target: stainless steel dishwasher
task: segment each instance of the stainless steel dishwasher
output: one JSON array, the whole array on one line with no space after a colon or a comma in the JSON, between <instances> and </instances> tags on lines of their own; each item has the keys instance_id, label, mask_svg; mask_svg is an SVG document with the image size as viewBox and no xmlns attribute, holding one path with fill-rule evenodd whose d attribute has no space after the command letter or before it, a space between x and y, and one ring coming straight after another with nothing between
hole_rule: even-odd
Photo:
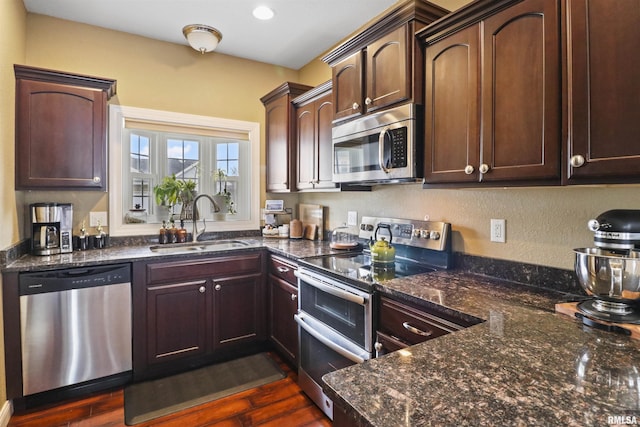
<instances>
[{"instance_id":1,"label":"stainless steel dishwasher","mask_svg":"<svg viewBox=\"0 0 640 427\"><path fill-rule=\"evenodd\" d=\"M29 395L76 384L132 370L131 272L129 264L120 264L20 274L19 278L23 395Z\"/></svg>"}]
</instances>

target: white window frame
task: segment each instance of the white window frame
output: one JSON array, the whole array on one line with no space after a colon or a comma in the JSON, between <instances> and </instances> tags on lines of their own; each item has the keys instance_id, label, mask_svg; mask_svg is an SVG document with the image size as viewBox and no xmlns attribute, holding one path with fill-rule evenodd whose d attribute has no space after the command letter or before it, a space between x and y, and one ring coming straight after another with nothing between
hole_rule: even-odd
<instances>
[{"instance_id":1,"label":"white window frame","mask_svg":"<svg viewBox=\"0 0 640 427\"><path fill-rule=\"evenodd\" d=\"M259 163L260 155L260 125L256 122L252 122L172 112L117 105L109 105L109 235L117 236L152 235L158 233L160 225L152 223L128 224L124 222L125 210L123 206L122 193L124 167L130 167L123 163L123 132L126 120L141 120L181 126L207 127L216 130L239 131L247 134L250 142L251 158L251 164L249 181L251 189L249 216L249 220L242 220L207 222L207 231L226 231L259 230L260 222L260 179L259 175L260 167ZM191 224L187 224L186 228L191 233ZM199 229L203 228L200 222ZM127 151L130 146L126 145Z\"/></svg>"}]
</instances>

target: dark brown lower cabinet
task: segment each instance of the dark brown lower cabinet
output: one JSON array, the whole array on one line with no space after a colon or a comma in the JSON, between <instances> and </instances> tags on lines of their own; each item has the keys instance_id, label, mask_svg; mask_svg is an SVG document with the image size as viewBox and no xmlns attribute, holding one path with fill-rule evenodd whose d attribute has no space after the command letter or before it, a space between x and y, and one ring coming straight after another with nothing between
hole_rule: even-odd
<instances>
[{"instance_id":1,"label":"dark brown lower cabinet","mask_svg":"<svg viewBox=\"0 0 640 427\"><path fill-rule=\"evenodd\" d=\"M134 380L145 379L187 369L217 360L250 352L266 343L266 321L263 252L238 255L178 260L134 263L133 352Z\"/></svg>"},{"instance_id":2,"label":"dark brown lower cabinet","mask_svg":"<svg viewBox=\"0 0 640 427\"><path fill-rule=\"evenodd\" d=\"M278 257L272 256L270 260L268 281L269 293L269 337L279 354L295 368L298 360L298 328L293 316L297 313L298 303L297 299L298 295L297 283L294 273L297 267L293 263Z\"/></svg>"},{"instance_id":3,"label":"dark brown lower cabinet","mask_svg":"<svg viewBox=\"0 0 640 427\"><path fill-rule=\"evenodd\" d=\"M379 356L444 335L473 325L480 322L453 318L435 312L427 307L405 301L400 301L382 296L379 303L379 315L375 347L377 356Z\"/></svg>"}]
</instances>

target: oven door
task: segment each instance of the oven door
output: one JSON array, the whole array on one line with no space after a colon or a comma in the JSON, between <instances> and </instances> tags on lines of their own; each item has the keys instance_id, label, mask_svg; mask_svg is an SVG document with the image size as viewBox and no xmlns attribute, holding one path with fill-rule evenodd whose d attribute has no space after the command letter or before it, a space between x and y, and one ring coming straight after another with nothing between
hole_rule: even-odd
<instances>
[{"instance_id":1,"label":"oven door","mask_svg":"<svg viewBox=\"0 0 640 427\"><path fill-rule=\"evenodd\" d=\"M299 335L300 341L298 381L301 388L312 400L329 418L333 420L333 402L324 393L322 389L322 377L326 374L368 360L372 355L321 323L304 313L299 311L294 317L299 326Z\"/></svg>"},{"instance_id":2,"label":"oven door","mask_svg":"<svg viewBox=\"0 0 640 427\"><path fill-rule=\"evenodd\" d=\"M306 314L345 338L368 352L372 351L373 344L372 333L373 326L372 311L372 295L366 292L361 291L341 282L329 278L321 274L301 268L294 273L298 277L299 295L299 311Z\"/></svg>"}]
</instances>

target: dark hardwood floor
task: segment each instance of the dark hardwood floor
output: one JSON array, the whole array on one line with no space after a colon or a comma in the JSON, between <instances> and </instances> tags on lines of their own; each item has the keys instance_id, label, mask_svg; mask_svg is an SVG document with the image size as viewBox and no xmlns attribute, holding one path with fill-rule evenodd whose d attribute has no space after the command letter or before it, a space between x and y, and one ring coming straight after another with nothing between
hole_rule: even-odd
<instances>
[{"instance_id":1,"label":"dark hardwood floor","mask_svg":"<svg viewBox=\"0 0 640 427\"><path fill-rule=\"evenodd\" d=\"M284 379L179 412L136 425L140 427L154 426L173 427L194 427L198 426L241 427L257 426L266 427L331 427L331 422L310 400L297 385L297 375L291 368L275 355L271 354L288 376ZM84 399L67 401L54 405L25 412L11 417L8 427L93 427L124 426L124 393L122 389L93 395Z\"/></svg>"}]
</instances>

